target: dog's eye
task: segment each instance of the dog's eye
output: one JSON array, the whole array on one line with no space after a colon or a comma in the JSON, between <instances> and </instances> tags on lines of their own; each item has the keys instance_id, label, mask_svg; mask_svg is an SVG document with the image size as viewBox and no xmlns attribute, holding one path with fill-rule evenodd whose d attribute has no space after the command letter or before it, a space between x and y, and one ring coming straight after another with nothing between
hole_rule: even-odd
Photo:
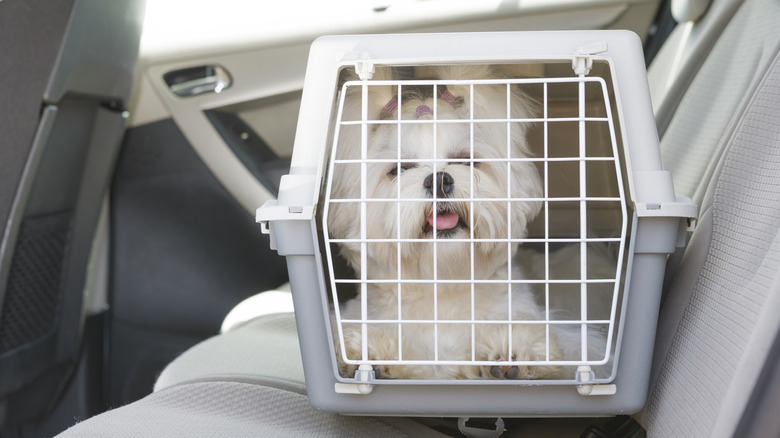
<instances>
[{"instance_id":1,"label":"dog's eye","mask_svg":"<svg viewBox=\"0 0 780 438\"><path fill-rule=\"evenodd\" d=\"M461 165L470 166L473 161L475 168L478 164L479 157L477 155L473 155L467 150L463 150L456 152L452 153L448 158L453 161L448 162L449 165Z\"/></svg>"},{"instance_id":2,"label":"dog's eye","mask_svg":"<svg viewBox=\"0 0 780 438\"><path fill-rule=\"evenodd\" d=\"M402 173L408 169L417 167L417 163L400 163L400 172ZM399 171L399 166L394 164L390 168L387 173L391 176L396 177Z\"/></svg>"},{"instance_id":3,"label":"dog's eye","mask_svg":"<svg viewBox=\"0 0 780 438\"><path fill-rule=\"evenodd\" d=\"M454 158L458 161L454 161L447 163L450 165L463 165L468 167L473 163L474 167L477 168L479 167L480 163L476 158L472 160L467 156L465 157L456 157Z\"/></svg>"}]
</instances>

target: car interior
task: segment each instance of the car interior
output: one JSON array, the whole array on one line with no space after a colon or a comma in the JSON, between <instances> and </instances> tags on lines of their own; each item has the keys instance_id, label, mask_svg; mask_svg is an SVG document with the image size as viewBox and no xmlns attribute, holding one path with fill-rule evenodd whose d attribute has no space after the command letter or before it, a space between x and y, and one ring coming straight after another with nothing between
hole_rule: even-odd
<instances>
[{"instance_id":1,"label":"car interior","mask_svg":"<svg viewBox=\"0 0 780 438\"><path fill-rule=\"evenodd\" d=\"M269 5L265 2L144 0L109 2L97 0L4 0L0 2L0 71L5 79L0 90L0 225L0 436L18 438L48 436L311 436L756 437L779 436L780 360L780 132L780 4L771 0L632 0L476 1L413 0ZM318 36L336 34L629 29L643 41L648 84L664 167L671 172L676 195L689 198L700 208L686 247L668 257L646 403L642 410L609 417L487 418L350 416L318 411L309 405L287 266L255 221L255 209L278 196L280 177L289 172L309 48Z\"/></svg>"}]
</instances>

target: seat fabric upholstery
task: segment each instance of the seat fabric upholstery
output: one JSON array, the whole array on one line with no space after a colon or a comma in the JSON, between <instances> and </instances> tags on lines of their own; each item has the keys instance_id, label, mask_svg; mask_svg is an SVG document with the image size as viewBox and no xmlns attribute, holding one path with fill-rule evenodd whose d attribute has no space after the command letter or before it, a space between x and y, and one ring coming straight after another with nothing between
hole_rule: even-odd
<instances>
[{"instance_id":1,"label":"seat fabric upholstery","mask_svg":"<svg viewBox=\"0 0 780 438\"><path fill-rule=\"evenodd\" d=\"M700 222L664 304L660 319L651 392L646 409L639 417L651 436L731 436L746 405L780 325L780 269L780 133L780 63L776 51L774 61L724 138L723 158L714 171L714 180L705 196L700 215Z\"/></svg>"},{"instance_id":2,"label":"seat fabric upholstery","mask_svg":"<svg viewBox=\"0 0 780 438\"><path fill-rule=\"evenodd\" d=\"M60 434L62 438L83 437L157 437L164 436L169 438L218 437L344 437L384 437L443 436L434 431L420 426L408 420L390 418L387 422L380 419L364 417L348 417L315 411L309 404L306 396L282 389L250 383L224 380L192 383L175 386L156 392L139 401L95 417Z\"/></svg>"}]
</instances>

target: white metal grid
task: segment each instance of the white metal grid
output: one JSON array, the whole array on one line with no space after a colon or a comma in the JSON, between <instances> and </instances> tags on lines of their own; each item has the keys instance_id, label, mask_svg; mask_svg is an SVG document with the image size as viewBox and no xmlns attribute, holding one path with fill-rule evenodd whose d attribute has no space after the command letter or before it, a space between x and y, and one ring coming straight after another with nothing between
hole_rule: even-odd
<instances>
[{"instance_id":1,"label":"white metal grid","mask_svg":"<svg viewBox=\"0 0 780 438\"><path fill-rule=\"evenodd\" d=\"M333 303L338 303L337 289L342 285L356 286L361 304L360 318L342 318L341 305L334 305L334 319L341 360L350 365L473 366L490 366L498 364L493 360L479 360L476 356L476 327L487 323L507 326L509 357L500 362L500 366L566 366L603 365L610 360L623 265L628 219L621 166L607 84L601 77L575 77L516 79L348 81L344 84L340 94L332 151L323 198L323 238ZM506 123L507 149L504 157L479 160L508 163L506 197L489 199L507 203L506 214L511 214L511 204L518 202L542 202L541 216L544 222L544 235L514 238L508 229L504 238L478 239L471 226L468 238L447 238L446 242L469 243L471 254L470 278L466 280L439 279L434 269L433 278L407 278L401 270L401 252L397 253L397 278L372 278L366 267L367 244L376 243L397 243L433 242L433 265L437 263L439 245L444 242L433 232L430 239L403 238L399 235L370 238L367 233L367 206L372 203L436 202L429 197L415 198L402 197L399 177L395 197L373 197L366 186L368 165L374 163L395 164L400 172L403 165L419 161L401 157L401 135L398 135L397 155L393 158L369 158L367 147L372 125L393 125L400 132L409 124L432 124L434 128L433 156L424 160L435 165L461 161L468 165L472 176L469 197L447 199L451 202L465 202L472 205L486 200L474 197L474 126L484 123ZM407 86L431 86L436 97L442 86L468 86L473 100L475 85L497 85L506 87L507 118L474 118L473 102L468 102L471 115L465 119L439 119L438 99L433 99L431 120L403 119L399 110L395 117L382 119L369 116L368 91L370 87L393 87L400 106ZM534 320L516 320L509 311L505 319L481 320L474 317L475 284L505 284L507 308L511 310L512 288L520 284L543 287L544 317ZM484 280L475 277L475 245L481 242L506 244L509 266L506 280ZM537 325L544 326L548 345L544 360L512 360L512 326ZM449 124L467 124L470 132L470 153L468 158L436 158L436 127ZM440 284L466 283L471 287L470 300L462 304L472 309L470 319L442 319L437 314ZM511 177L511 162L530 162L539 167L544 189L543 197L513 197L509 184ZM431 284L433 291L433 319L404 319L402 313L403 288L408 284ZM465 360L448 360L439 357L439 326L462 325L470 329L470 358ZM511 278L515 244L542 244L545 267L542 278ZM360 238L332 238L328 224L330 207L338 203L355 203L359 205ZM535 157L513 157L510 148L512 123L540 124L542 130L543 153ZM407 359L403 357L404 327L410 324L433 326L433 359ZM391 285L398 290L398 318L372 319L367 313L367 296L371 285ZM555 359L550 356L549 343L552 327L558 324L580 327L580 358ZM589 235L588 211L599 203L618 204L622 219L617 235L602 237ZM528 118L513 118L509 107L511 87L534 85L542 87L541 114ZM551 247L562 244L579 245L579 278L570 279L553 278L550 271ZM579 316L572 319L555 319L550 312L551 285L579 285ZM617 244L619 251L613 276L592 278L588 273L588 248L590 244ZM618 196L594 196L588 194L588 163L603 162L614 166ZM578 194L555 197L550 190L550 166L556 163L575 163L578 170ZM341 277L334 271L331 245L359 245L362 268L358 278ZM548 88L555 84L576 84L577 114L569 116L551 115L548 106ZM370 326L397 326L397 349L395 357L370 357L368 331ZM552 154L548 134L564 121L578 124L578 150L576 155ZM578 234L566 236L554 236L550 229L550 217L555 214L555 205L579 203ZM331 194L334 178L339 178L336 165L360 166L359 196L352 198L333 198ZM595 284L612 286L609 318L591 319L588 313L588 289ZM348 126L359 126L361 131L360 157L338 158L340 130ZM586 146L587 126L596 123L607 123L610 145L604 155L594 155ZM588 327L603 327L607 337L605 353L599 357L588 357ZM345 120L343 116L345 98L353 87L361 88L362 114L359 120ZM343 327L348 325L359 326L362 337L360 357L347 357ZM586 84L594 84L599 88L605 115L589 115L586 106ZM395 220L399 223L405 219L398 208ZM438 178L433 178L433 193L437 193ZM436 222L437 209L433 207L433 217Z\"/></svg>"}]
</instances>

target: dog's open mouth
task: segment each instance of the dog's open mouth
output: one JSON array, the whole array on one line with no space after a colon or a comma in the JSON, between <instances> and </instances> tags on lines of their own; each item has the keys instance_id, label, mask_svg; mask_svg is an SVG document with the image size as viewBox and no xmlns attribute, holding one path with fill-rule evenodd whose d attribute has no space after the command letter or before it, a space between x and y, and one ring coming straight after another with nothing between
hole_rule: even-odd
<instances>
[{"instance_id":1,"label":"dog's open mouth","mask_svg":"<svg viewBox=\"0 0 780 438\"><path fill-rule=\"evenodd\" d=\"M435 215L431 213L427 216L427 220L423 227L423 234L426 235L432 234L433 230L437 230L437 238L447 238L457 234L460 230L465 229L467 225L460 215L456 212L447 204L443 204L438 207Z\"/></svg>"}]
</instances>

